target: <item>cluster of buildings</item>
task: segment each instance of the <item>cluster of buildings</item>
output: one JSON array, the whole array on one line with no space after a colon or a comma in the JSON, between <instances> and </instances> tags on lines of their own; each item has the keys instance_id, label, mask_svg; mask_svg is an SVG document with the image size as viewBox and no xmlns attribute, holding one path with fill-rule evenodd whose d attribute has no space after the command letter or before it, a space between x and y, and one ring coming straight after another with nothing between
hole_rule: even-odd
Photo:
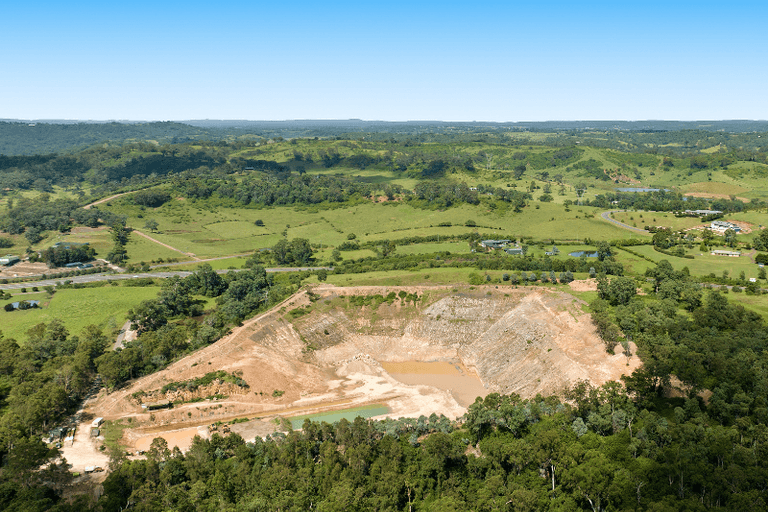
<instances>
[{"instance_id":1,"label":"cluster of buildings","mask_svg":"<svg viewBox=\"0 0 768 512\"><path fill-rule=\"evenodd\" d=\"M504 250L504 252L510 255L517 255L521 256L524 255L523 248L516 244L512 247L508 247L512 240L505 239L501 240L482 240L479 245L488 252L495 250ZM552 250L544 252L548 256L554 256L560 253L559 249L553 245Z\"/></svg>"},{"instance_id":2,"label":"cluster of buildings","mask_svg":"<svg viewBox=\"0 0 768 512\"><path fill-rule=\"evenodd\" d=\"M507 247L507 245L511 243L511 240L505 239L501 240L482 240L479 245L488 252L495 250L504 250L507 254L514 255L523 255L523 249L516 245L513 247Z\"/></svg>"},{"instance_id":3,"label":"cluster of buildings","mask_svg":"<svg viewBox=\"0 0 768 512\"><path fill-rule=\"evenodd\" d=\"M696 216L719 215L723 214L723 211L715 210L685 210L685 215Z\"/></svg>"},{"instance_id":4,"label":"cluster of buildings","mask_svg":"<svg viewBox=\"0 0 768 512\"><path fill-rule=\"evenodd\" d=\"M20 257L13 255L5 255L7 256L0 257L0 265L5 266L11 266L20 261Z\"/></svg>"},{"instance_id":5,"label":"cluster of buildings","mask_svg":"<svg viewBox=\"0 0 768 512\"><path fill-rule=\"evenodd\" d=\"M723 234L726 230L731 229L737 233L741 231L741 228L737 225L726 221L716 220L711 222L710 229L713 231Z\"/></svg>"}]
</instances>

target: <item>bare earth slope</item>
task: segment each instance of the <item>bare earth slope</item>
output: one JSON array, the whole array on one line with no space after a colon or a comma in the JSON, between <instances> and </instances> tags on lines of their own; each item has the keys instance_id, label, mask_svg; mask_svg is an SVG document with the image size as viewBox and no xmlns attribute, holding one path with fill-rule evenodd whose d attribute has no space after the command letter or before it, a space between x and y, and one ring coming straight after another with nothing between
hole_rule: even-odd
<instances>
[{"instance_id":1,"label":"bare earth slope","mask_svg":"<svg viewBox=\"0 0 768 512\"><path fill-rule=\"evenodd\" d=\"M598 385L630 373L641 364L637 356L607 355L578 299L562 291L542 288L478 288L415 287L401 288L359 287L341 288L325 285L299 292L278 307L247 322L216 343L174 363L161 372L134 381L127 387L110 394L103 394L88 406L92 414L114 420L131 417L131 425L124 438L128 445L145 448L152 437L160 435L182 448L194 434L206 435L209 423L247 417L252 421L231 427L247 437L266 434L275 427L263 419L301 415L373 404L385 405L392 417L444 414L449 417L461 416L475 396L492 392L517 393L524 397L559 392L582 378ZM218 369L237 374L249 384L247 389L220 381L192 392L178 391L162 394L159 390L164 384L192 379ZM172 408L148 413L140 404L164 398L178 403ZM396 297L385 303L369 299L393 293L411 294L406 298ZM352 296L369 298L363 306L355 305ZM202 399L217 394L226 398Z\"/></svg>"}]
</instances>

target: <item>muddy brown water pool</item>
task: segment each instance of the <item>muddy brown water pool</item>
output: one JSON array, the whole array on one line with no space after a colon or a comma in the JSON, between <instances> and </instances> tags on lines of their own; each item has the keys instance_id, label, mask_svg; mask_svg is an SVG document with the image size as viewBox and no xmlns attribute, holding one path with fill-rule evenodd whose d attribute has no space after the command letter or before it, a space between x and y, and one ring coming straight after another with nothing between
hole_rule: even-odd
<instances>
[{"instance_id":1,"label":"muddy brown water pool","mask_svg":"<svg viewBox=\"0 0 768 512\"><path fill-rule=\"evenodd\" d=\"M407 361L405 362L381 362L382 367L395 379L405 384L412 385L426 385L450 392L458 404L465 408L473 403L478 396L485 397L489 392L483 385L480 379L472 372L458 362L451 362L439 361L433 362Z\"/></svg>"}]
</instances>

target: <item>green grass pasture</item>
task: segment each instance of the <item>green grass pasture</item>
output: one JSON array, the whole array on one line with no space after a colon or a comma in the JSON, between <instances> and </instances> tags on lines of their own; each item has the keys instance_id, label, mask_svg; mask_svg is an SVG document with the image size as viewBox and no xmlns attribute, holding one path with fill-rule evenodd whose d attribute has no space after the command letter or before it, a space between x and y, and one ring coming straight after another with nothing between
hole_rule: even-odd
<instances>
[{"instance_id":1,"label":"green grass pasture","mask_svg":"<svg viewBox=\"0 0 768 512\"><path fill-rule=\"evenodd\" d=\"M6 337L14 338L18 341L23 341L27 330L39 323L58 319L62 321L71 334L77 334L88 325L95 324L108 331L115 328L119 329L126 320L126 311L142 301L156 297L160 287L124 287L103 286L105 287L58 290L49 301L44 294L17 294L10 302L31 298L41 300L42 307L23 311L6 312L0 309L0 329Z\"/></svg>"},{"instance_id":2,"label":"green grass pasture","mask_svg":"<svg viewBox=\"0 0 768 512\"><path fill-rule=\"evenodd\" d=\"M768 319L768 301L764 295L748 295L745 293L729 293L728 298L729 302L739 304L743 306L747 309L755 312Z\"/></svg>"},{"instance_id":3,"label":"green grass pasture","mask_svg":"<svg viewBox=\"0 0 768 512\"><path fill-rule=\"evenodd\" d=\"M476 231L489 236L571 239L589 238L603 240L636 236L599 218L599 210L587 207L572 207L569 212L561 204L536 202L519 213L512 211L506 204L485 201L479 205L459 205L444 210L416 208L404 203L364 203L323 209L319 207L279 207L261 208L217 206L201 201L179 201L175 199L158 208L142 210L126 201L116 200L111 209L128 217L130 226L142 229L147 219L155 219L159 225L158 232L148 235L183 252L192 253L201 258L217 257L245 253L261 248L271 247L285 235L288 239L305 238L314 244L334 247L346 241L349 234L354 233L361 242L435 235L451 236ZM184 257L180 254L134 234L127 248L131 262ZM97 251L108 251L111 244L106 233ZM405 251L429 252L433 249L414 248ZM467 221L473 221L477 227L466 227ZM261 220L264 226L255 226L255 220ZM458 247L450 246L447 250L456 251Z\"/></svg>"},{"instance_id":4,"label":"green grass pasture","mask_svg":"<svg viewBox=\"0 0 768 512\"><path fill-rule=\"evenodd\" d=\"M757 277L759 267L751 261L749 257L743 255L739 258L720 256L714 256L709 253L699 251L697 246L690 250L686 250L687 254L693 255L694 259L679 258L654 251L653 246L635 246L628 249L646 256L656 262L667 259L675 270L680 270L684 267L688 267L692 276L704 276L713 273L720 277L725 269L729 272L730 277L738 277L743 270L746 278ZM623 262L626 254L622 250L619 261ZM642 268L642 264L638 262L638 268Z\"/></svg>"},{"instance_id":5,"label":"green grass pasture","mask_svg":"<svg viewBox=\"0 0 768 512\"><path fill-rule=\"evenodd\" d=\"M420 244L397 246L397 254L407 255L414 254L427 254L447 251L453 254L470 253L468 242L462 241L458 242L428 243Z\"/></svg>"},{"instance_id":6,"label":"green grass pasture","mask_svg":"<svg viewBox=\"0 0 768 512\"><path fill-rule=\"evenodd\" d=\"M685 217L677 218L673 213L657 212L631 211L626 212L616 212L612 213L612 218L622 223L642 229L646 226L662 226L677 231L703 224L699 217Z\"/></svg>"},{"instance_id":7,"label":"green grass pasture","mask_svg":"<svg viewBox=\"0 0 768 512\"><path fill-rule=\"evenodd\" d=\"M691 183L682 187L684 192L720 194L741 196L751 191L750 189L734 183L727 183L711 181L702 181L704 182Z\"/></svg>"}]
</instances>

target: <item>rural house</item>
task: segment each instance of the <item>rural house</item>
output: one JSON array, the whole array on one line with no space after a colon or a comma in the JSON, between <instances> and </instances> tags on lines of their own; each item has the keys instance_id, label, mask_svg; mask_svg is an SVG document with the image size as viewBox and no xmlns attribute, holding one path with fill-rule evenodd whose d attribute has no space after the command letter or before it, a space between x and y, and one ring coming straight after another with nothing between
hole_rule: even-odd
<instances>
[{"instance_id":1,"label":"rural house","mask_svg":"<svg viewBox=\"0 0 768 512\"><path fill-rule=\"evenodd\" d=\"M502 249L511 241L506 239L504 240L484 240L480 242L481 247L488 249L489 252L498 249Z\"/></svg>"},{"instance_id":2,"label":"rural house","mask_svg":"<svg viewBox=\"0 0 768 512\"><path fill-rule=\"evenodd\" d=\"M731 229L737 232L742 231L740 227L732 223L725 221L716 220L712 222L710 226L712 230L723 234L726 230Z\"/></svg>"}]
</instances>

